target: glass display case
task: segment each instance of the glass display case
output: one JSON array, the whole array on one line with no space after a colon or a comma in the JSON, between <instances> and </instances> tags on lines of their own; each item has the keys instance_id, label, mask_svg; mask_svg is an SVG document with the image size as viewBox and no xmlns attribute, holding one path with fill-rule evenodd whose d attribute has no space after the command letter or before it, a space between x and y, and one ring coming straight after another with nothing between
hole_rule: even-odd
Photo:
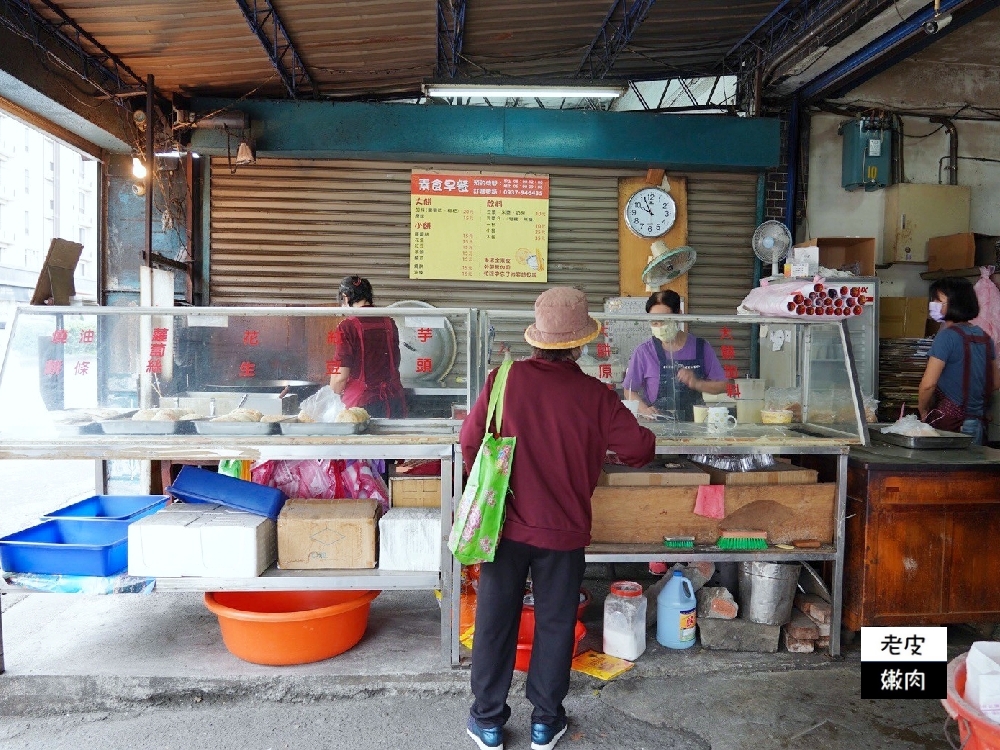
<instances>
[{"instance_id":1,"label":"glass display case","mask_svg":"<svg viewBox=\"0 0 1000 750\"><path fill-rule=\"evenodd\" d=\"M452 432L458 423L454 418L467 408L471 394L469 368L478 350L470 345L470 311L420 307L352 308L348 316L338 308L68 308L32 307L17 310L0 379L0 406L5 416L0 429L4 435L104 435L258 437L330 435L309 410L299 418L307 399L340 375L347 377L347 392L371 413L366 432L373 435L427 428L429 420ZM249 414L258 425L246 425Z\"/></svg>"},{"instance_id":2,"label":"glass display case","mask_svg":"<svg viewBox=\"0 0 1000 750\"><path fill-rule=\"evenodd\" d=\"M603 324L600 336L585 347L578 365L613 389L638 413L640 422L656 433L661 452L673 452L685 446L700 445L707 452L762 452L793 453L800 448L868 444L868 437L862 398L844 324L838 321L743 316L593 314ZM517 359L531 355L522 333L533 320L532 313L493 310L481 313L483 370L475 377L479 383L506 355ZM749 356L734 343L750 335L755 337L761 349L788 354L782 380L749 377ZM678 332L665 347L653 335L654 325L661 334L664 321L677 325ZM711 383L696 390L684 387L682 371L692 370L696 379Z\"/></svg>"}]
</instances>

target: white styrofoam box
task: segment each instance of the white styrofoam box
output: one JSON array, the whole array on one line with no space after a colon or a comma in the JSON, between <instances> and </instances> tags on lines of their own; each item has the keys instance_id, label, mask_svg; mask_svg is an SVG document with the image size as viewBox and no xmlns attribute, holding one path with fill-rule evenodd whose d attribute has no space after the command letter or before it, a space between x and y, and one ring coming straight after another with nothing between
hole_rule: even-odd
<instances>
[{"instance_id":1,"label":"white styrofoam box","mask_svg":"<svg viewBox=\"0 0 1000 750\"><path fill-rule=\"evenodd\" d=\"M435 571L440 569L442 542L440 508L403 507L389 509L379 521L379 568L383 570L418 571Z\"/></svg>"},{"instance_id":2,"label":"white styrofoam box","mask_svg":"<svg viewBox=\"0 0 1000 750\"><path fill-rule=\"evenodd\" d=\"M130 524L128 531L128 569L130 575L157 577L256 577L275 561L277 556L276 521L258 515L211 504L171 504L162 510Z\"/></svg>"}]
</instances>

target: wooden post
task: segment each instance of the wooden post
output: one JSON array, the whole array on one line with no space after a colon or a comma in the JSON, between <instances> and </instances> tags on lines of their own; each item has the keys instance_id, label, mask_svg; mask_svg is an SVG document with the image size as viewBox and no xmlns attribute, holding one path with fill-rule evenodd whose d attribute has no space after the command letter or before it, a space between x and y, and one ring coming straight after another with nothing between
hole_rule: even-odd
<instances>
[{"instance_id":1,"label":"wooden post","mask_svg":"<svg viewBox=\"0 0 1000 750\"><path fill-rule=\"evenodd\" d=\"M659 238L644 239L637 236L629 230L624 221L625 204L630 196L640 188L649 186L645 177L619 179L619 271L621 296L644 297L650 295L640 277L652 254L650 246L657 239L662 239L670 250L686 245L688 241L686 179L681 177L669 177L670 193L676 205L676 221L667 233ZM687 310L688 276L684 274L659 289L672 289L682 296Z\"/></svg>"}]
</instances>

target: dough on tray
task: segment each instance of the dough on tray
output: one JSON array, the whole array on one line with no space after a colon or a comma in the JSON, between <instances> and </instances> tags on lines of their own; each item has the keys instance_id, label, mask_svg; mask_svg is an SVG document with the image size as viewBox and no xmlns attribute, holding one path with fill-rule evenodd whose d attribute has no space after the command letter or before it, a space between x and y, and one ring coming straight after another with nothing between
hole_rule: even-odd
<instances>
[{"instance_id":1,"label":"dough on tray","mask_svg":"<svg viewBox=\"0 0 1000 750\"><path fill-rule=\"evenodd\" d=\"M338 416L336 422L361 423L368 421L369 415L365 409L360 407L351 407L343 410Z\"/></svg>"},{"instance_id":2,"label":"dough on tray","mask_svg":"<svg viewBox=\"0 0 1000 750\"><path fill-rule=\"evenodd\" d=\"M136 421L178 421L195 418L198 415L192 410L184 408L153 408L151 409L141 409L133 415L132 419Z\"/></svg>"},{"instance_id":3,"label":"dough on tray","mask_svg":"<svg viewBox=\"0 0 1000 750\"><path fill-rule=\"evenodd\" d=\"M219 422L260 422L263 415L262 412L253 409L243 408L238 408L226 414L214 418L210 421Z\"/></svg>"}]
</instances>

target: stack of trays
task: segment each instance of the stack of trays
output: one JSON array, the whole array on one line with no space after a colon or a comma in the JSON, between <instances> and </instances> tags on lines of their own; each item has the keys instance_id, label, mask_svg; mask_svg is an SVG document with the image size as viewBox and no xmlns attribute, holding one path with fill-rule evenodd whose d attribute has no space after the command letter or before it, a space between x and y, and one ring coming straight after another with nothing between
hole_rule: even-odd
<instances>
[{"instance_id":1,"label":"stack of trays","mask_svg":"<svg viewBox=\"0 0 1000 750\"><path fill-rule=\"evenodd\" d=\"M906 404L911 412L916 409L919 384L927 364L929 351L933 338L909 339L882 339L879 343L879 413L882 420L891 422L898 419L901 405Z\"/></svg>"}]
</instances>

